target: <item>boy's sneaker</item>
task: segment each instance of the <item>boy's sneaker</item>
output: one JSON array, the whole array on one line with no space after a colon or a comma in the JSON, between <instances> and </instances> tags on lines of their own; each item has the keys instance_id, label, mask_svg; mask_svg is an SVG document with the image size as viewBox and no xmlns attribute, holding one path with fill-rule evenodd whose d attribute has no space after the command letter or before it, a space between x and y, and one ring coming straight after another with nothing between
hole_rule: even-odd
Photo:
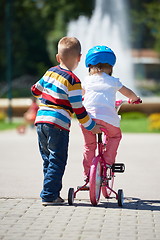
<instances>
[{"instance_id":1,"label":"boy's sneaker","mask_svg":"<svg viewBox=\"0 0 160 240\"><path fill-rule=\"evenodd\" d=\"M60 197L58 197L58 198L50 202L42 202L42 205L45 206L50 206L62 204L65 202L64 199L63 199Z\"/></svg>"}]
</instances>

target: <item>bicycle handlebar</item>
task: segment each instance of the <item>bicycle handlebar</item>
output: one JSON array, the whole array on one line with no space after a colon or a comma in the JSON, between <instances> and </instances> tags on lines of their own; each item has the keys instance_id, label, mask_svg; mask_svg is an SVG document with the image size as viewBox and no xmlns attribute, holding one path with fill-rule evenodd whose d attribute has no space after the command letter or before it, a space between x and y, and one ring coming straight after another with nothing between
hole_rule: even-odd
<instances>
[{"instance_id":1,"label":"bicycle handlebar","mask_svg":"<svg viewBox=\"0 0 160 240\"><path fill-rule=\"evenodd\" d=\"M106 134L107 136L108 134L108 132L106 128L100 128L100 130ZM100 132L100 134L101 134L101 133Z\"/></svg>"},{"instance_id":2,"label":"bicycle handlebar","mask_svg":"<svg viewBox=\"0 0 160 240\"><path fill-rule=\"evenodd\" d=\"M130 98L127 102L127 100L116 100L115 105L115 107L117 110L118 111L122 104L125 103L134 104L138 104L142 103L142 100L140 98L136 101L132 102L132 101Z\"/></svg>"},{"instance_id":3,"label":"bicycle handlebar","mask_svg":"<svg viewBox=\"0 0 160 240\"><path fill-rule=\"evenodd\" d=\"M132 101L130 98L128 101L126 100L118 100L116 101L115 106L117 110L117 112L123 103L128 102L130 104L138 104L142 103L142 99L139 98L137 101L132 102ZM100 128L102 132L104 132L107 136L108 133L106 128ZM102 135L100 132L99 137Z\"/></svg>"},{"instance_id":4,"label":"bicycle handlebar","mask_svg":"<svg viewBox=\"0 0 160 240\"><path fill-rule=\"evenodd\" d=\"M130 104L138 104L142 103L142 101L140 97L137 101L132 102L132 101L130 98L127 102L127 100L117 100L115 103L115 108L117 109L117 113L119 109L123 103L128 102ZM102 132L104 132L107 136L107 129L103 128L100 128Z\"/></svg>"},{"instance_id":5,"label":"bicycle handlebar","mask_svg":"<svg viewBox=\"0 0 160 240\"><path fill-rule=\"evenodd\" d=\"M138 104L142 103L142 100L140 98L136 101L132 102L132 100L130 98L128 101L129 104Z\"/></svg>"}]
</instances>

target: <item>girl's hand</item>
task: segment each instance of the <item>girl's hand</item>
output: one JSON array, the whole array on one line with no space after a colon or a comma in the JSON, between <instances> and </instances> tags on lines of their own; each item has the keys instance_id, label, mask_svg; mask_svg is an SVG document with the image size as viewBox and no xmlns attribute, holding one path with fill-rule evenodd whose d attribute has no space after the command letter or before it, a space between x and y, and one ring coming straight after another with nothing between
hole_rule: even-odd
<instances>
[{"instance_id":1,"label":"girl's hand","mask_svg":"<svg viewBox=\"0 0 160 240\"><path fill-rule=\"evenodd\" d=\"M140 97L137 97L137 100L135 100L129 99L128 103L131 104L138 104L142 103L142 101Z\"/></svg>"}]
</instances>

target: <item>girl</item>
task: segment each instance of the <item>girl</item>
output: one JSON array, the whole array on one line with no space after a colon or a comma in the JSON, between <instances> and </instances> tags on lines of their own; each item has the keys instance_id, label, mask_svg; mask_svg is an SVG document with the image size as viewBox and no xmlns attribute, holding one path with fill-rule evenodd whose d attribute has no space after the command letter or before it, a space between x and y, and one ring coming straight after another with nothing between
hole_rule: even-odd
<instances>
[{"instance_id":1,"label":"girl","mask_svg":"<svg viewBox=\"0 0 160 240\"><path fill-rule=\"evenodd\" d=\"M116 93L118 91L125 96L130 99L131 104L132 103L140 99L133 91L122 84L119 79L112 76L113 67L116 61L116 57L114 53L111 49L106 46L95 46L89 50L86 56L85 64L89 69L89 76L87 76L82 84L84 91L84 101L83 103L87 111L91 117L96 123L101 125L107 129L109 140L107 147L107 149L104 154L104 157L107 163L111 165L115 163L115 159L120 140L121 140L120 119L115 109ZM81 125L81 127L84 137L85 142L84 147L83 162L85 179L89 174L89 170L93 159L95 155L96 145L96 135L95 135L88 131Z\"/></svg>"}]
</instances>

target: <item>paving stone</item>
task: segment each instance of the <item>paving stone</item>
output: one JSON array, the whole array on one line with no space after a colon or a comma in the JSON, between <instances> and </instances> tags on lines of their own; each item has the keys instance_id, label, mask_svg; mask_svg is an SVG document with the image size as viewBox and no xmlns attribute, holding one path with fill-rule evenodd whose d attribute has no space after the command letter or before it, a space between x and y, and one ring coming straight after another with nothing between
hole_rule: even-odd
<instances>
[{"instance_id":1,"label":"paving stone","mask_svg":"<svg viewBox=\"0 0 160 240\"><path fill-rule=\"evenodd\" d=\"M10 170L8 166L10 167L9 157L6 157L6 151L3 144L5 137L7 145L10 139L10 135L2 134L1 149L1 155L5 156L6 162L2 156L1 167L1 175L3 182L3 187L1 184L0 207L0 240L90 240L160 240L160 198L159 191L154 191L159 188L159 148L160 135L138 135L138 140L136 135L127 134L124 138L125 143L120 154L125 160L127 165L126 172L122 177L124 180L119 181L118 173L115 182L115 187L123 184L128 196L135 196L125 198L125 203L123 208L118 208L117 200L113 197L109 199L101 198L99 203L95 208L91 205L88 193L78 193L73 206L69 206L67 202L62 206L43 207L39 195L42 176L37 174L41 171L41 163L37 148L37 136L31 132L22 137L15 135L18 134L13 132L10 147L14 147L10 150L11 155L19 150L16 146L25 150L26 146L31 151L27 151L23 159L17 157L12 161L14 164ZM68 187L73 181L74 176L70 173L76 173L75 186L80 180L79 174L80 172L81 156L75 161L75 153L69 163L69 174L64 176L65 185L61 193L67 196L66 186ZM26 168L26 173L19 172L19 166L21 160ZM133 155L133 143L136 144L137 156ZM152 181L148 182L148 169L151 176L153 172ZM154 163L150 169L150 159L154 159ZM133 174L136 170L136 176L133 180ZM71 165L71 160L74 160L73 168ZM6 172L8 181L4 181L6 178ZM14 174L18 177L14 179ZM13 145L15 139L16 145ZM80 146L81 142L76 145ZM81 149L77 155L81 152Z\"/></svg>"}]
</instances>

